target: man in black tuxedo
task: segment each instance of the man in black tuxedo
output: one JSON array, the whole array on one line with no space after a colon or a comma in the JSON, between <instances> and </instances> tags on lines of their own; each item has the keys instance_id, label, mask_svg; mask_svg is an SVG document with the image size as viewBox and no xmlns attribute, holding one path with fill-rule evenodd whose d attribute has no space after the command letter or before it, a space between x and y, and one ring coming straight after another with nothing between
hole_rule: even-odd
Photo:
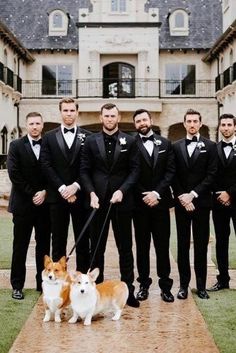
<instances>
[{"instance_id":1,"label":"man in black tuxedo","mask_svg":"<svg viewBox=\"0 0 236 353\"><path fill-rule=\"evenodd\" d=\"M219 130L224 138L217 144L218 158L218 170L216 179L214 185L213 209L212 213L215 231L216 241L216 255L219 273L217 276L217 282L208 291L217 291L225 288L229 288L229 284L230 278L228 270L229 265L228 262L228 254L230 230L230 220L232 219L235 233L236 231L236 139L235 135L236 125L236 118L231 114L222 114L219 119Z\"/></svg>"},{"instance_id":2,"label":"man in black tuxedo","mask_svg":"<svg viewBox=\"0 0 236 353\"><path fill-rule=\"evenodd\" d=\"M100 118L103 127L101 132L95 134L87 138L84 148L81 166L81 176L82 184L88 194L90 206L98 210L92 223L90 231L91 235L91 253L94 254L98 242L98 238L108 210L110 202L112 205L111 211L100 241L96 254L94 263L92 267L99 267L100 273L97 282L102 282L104 277L104 256L108 234L110 220L111 220L115 239L119 254L119 260L121 276L121 280L127 283L129 290L129 297L126 304L134 307L138 307L139 303L134 296L134 288L133 283L134 279L131 224L133 204L133 187L138 177L139 167L137 151L134 138L118 130L118 124L120 120L120 116L118 108L113 104L106 104L102 106Z\"/></svg>"},{"instance_id":3,"label":"man in black tuxedo","mask_svg":"<svg viewBox=\"0 0 236 353\"><path fill-rule=\"evenodd\" d=\"M42 115L36 112L31 112L26 117L26 125L27 135L11 142L7 160L7 164L9 176L12 183L12 187L9 204L9 212L13 212L13 221L14 225L13 232L14 236L13 243L13 249L11 269L11 284L13 289L12 296L15 299L24 299L24 295L22 291L25 282L26 270L26 258L33 227L35 231L36 249L36 289L41 292L41 273L44 267L44 255L50 253L50 226L48 205L45 203L46 193L46 181L43 176L39 160L41 145L41 134L43 127Z\"/></svg>"},{"instance_id":4,"label":"man in black tuxedo","mask_svg":"<svg viewBox=\"0 0 236 353\"><path fill-rule=\"evenodd\" d=\"M173 183L173 187L176 200L176 205L175 210L177 231L178 249L178 267L180 279L180 288L176 298L181 299L186 299L188 295L188 290L191 274L189 256L191 229L194 243L194 268L196 277L197 293L201 299L208 299L209 297L206 291L207 261L207 250L209 238L209 216L212 203L211 189L217 169L217 157L216 144L200 135L199 130L202 124L201 120L201 116L199 112L189 109L184 116L184 124L187 134L186 139L182 139L173 144L174 154L175 154L176 172Z\"/></svg>"},{"instance_id":5,"label":"man in black tuxedo","mask_svg":"<svg viewBox=\"0 0 236 353\"><path fill-rule=\"evenodd\" d=\"M154 133L152 129L152 119L150 113L144 109L139 109L134 113L133 118L135 127L138 133L136 137L137 146L140 153L140 173L138 181L135 187L135 207L133 219L134 223L137 254L138 281L140 284L140 289L136 297L139 301L147 299L149 294L148 289L153 280L149 277L150 273L150 244L152 235L156 254L156 260L157 274L159 278L159 284L161 291L161 298L167 302L174 302L174 297L171 292L173 281L169 276L170 272L169 244L170 234L170 217L169 208L173 206L173 199L171 194L170 185L175 172L174 155L170 141Z\"/></svg>"},{"instance_id":6,"label":"man in black tuxedo","mask_svg":"<svg viewBox=\"0 0 236 353\"><path fill-rule=\"evenodd\" d=\"M48 181L47 192L48 190L48 201L50 205L50 210L52 233L52 256L54 261L58 261L62 256L66 255L66 250L68 234L68 229L71 215L75 241L77 239L86 220L86 214L84 204L84 196L80 186L80 180L79 176L81 151L89 132L77 126L76 123L78 116L78 106L74 99L68 97L62 99L59 103L59 109L61 114L62 124L57 128L46 133L43 139L41 155L42 167ZM89 266L89 238L86 232L76 247L76 269L86 273Z\"/></svg>"}]
</instances>

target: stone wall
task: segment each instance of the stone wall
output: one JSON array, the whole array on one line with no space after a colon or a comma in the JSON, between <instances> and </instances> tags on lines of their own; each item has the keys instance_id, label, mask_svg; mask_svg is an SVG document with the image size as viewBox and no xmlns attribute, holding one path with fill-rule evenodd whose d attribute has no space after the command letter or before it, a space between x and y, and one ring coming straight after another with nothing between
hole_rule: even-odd
<instances>
[{"instance_id":1,"label":"stone wall","mask_svg":"<svg viewBox=\"0 0 236 353\"><path fill-rule=\"evenodd\" d=\"M2 169L4 170L0 170L0 198L7 197L9 196L11 188L11 184L10 180L8 176L8 173L6 169Z\"/></svg>"}]
</instances>

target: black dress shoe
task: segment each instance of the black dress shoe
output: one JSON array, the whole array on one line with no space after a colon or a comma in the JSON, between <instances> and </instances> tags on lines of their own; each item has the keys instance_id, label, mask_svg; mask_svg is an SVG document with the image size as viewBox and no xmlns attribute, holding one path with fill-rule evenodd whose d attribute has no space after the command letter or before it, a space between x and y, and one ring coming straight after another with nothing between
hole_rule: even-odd
<instances>
[{"instance_id":1,"label":"black dress shoe","mask_svg":"<svg viewBox=\"0 0 236 353\"><path fill-rule=\"evenodd\" d=\"M197 290L197 294L200 299L209 299L210 298L206 290Z\"/></svg>"},{"instance_id":2,"label":"black dress shoe","mask_svg":"<svg viewBox=\"0 0 236 353\"><path fill-rule=\"evenodd\" d=\"M149 295L149 293L148 288L142 287L140 287L140 289L137 294L136 297L137 300L142 301L147 299Z\"/></svg>"},{"instance_id":3,"label":"black dress shoe","mask_svg":"<svg viewBox=\"0 0 236 353\"><path fill-rule=\"evenodd\" d=\"M161 293L161 297L163 301L168 302L174 302L174 297L170 291L163 291L162 289Z\"/></svg>"},{"instance_id":4,"label":"black dress shoe","mask_svg":"<svg viewBox=\"0 0 236 353\"><path fill-rule=\"evenodd\" d=\"M180 287L179 292L178 290L177 298L183 300L187 299L188 295L188 290L189 289Z\"/></svg>"},{"instance_id":5,"label":"black dress shoe","mask_svg":"<svg viewBox=\"0 0 236 353\"><path fill-rule=\"evenodd\" d=\"M138 308L140 305L139 301L135 298L133 294L129 294L129 296L126 303L128 306Z\"/></svg>"},{"instance_id":6,"label":"black dress shoe","mask_svg":"<svg viewBox=\"0 0 236 353\"><path fill-rule=\"evenodd\" d=\"M15 299L20 300L24 299L24 295L21 289L13 289L12 294L12 298Z\"/></svg>"},{"instance_id":7,"label":"black dress shoe","mask_svg":"<svg viewBox=\"0 0 236 353\"><path fill-rule=\"evenodd\" d=\"M229 284L221 284L220 282L216 282L213 286L206 290L212 292L213 292L225 289L229 289Z\"/></svg>"}]
</instances>

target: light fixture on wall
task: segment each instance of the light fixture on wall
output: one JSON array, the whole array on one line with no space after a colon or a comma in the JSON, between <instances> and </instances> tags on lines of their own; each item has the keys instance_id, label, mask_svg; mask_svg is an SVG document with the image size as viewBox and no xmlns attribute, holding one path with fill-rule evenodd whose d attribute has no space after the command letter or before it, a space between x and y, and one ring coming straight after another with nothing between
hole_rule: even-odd
<instances>
[{"instance_id":1,"label":"light fixture on wall","mask_svg":"<svg viewBox=\"0 0 236 353\"><path fill-rule=\"evenodd\" d=\"M91 67L89 65L87 69L88 73L92 72L91 71Z\"/></svg>"},{"instance_id":2,"label":"light fixture on wall","mask_svg":"<svg viewBox=\"0 0 236 353\"><path fill-rule=\"evenodd\" d=\"M149 74L150 70L150 68L149 64L146 68L146 69Z\"/></svg>"}]
</instances>

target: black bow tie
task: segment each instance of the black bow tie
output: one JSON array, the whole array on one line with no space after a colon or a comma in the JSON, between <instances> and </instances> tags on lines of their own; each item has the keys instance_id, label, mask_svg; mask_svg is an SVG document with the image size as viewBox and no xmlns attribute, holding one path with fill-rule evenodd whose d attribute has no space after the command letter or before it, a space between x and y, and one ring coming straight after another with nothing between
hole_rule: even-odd
<instances>
[{"instance_id":1,"label":"black bow tie","mask_svg":"<svg viewBox=\"0 0 236 353\"><path fill-rule=\"evenodd\" d=\"M75 128L74 127L70 129L68 129L64 127L64 134L66 134L68 132L74 133L75 132Z\"/></svg>"},{"instance_id":2,"label":"black bow tie","mask_svg":"<svg viewBox=\"0 0 236 353\"><path fill-rule=\"evenodd\" d=\"M186 138L185 142L186 140L186 145L188 145L193 142L197 142L197 137L195 136L194 135L192 139L191 139Z\"/></svg>"},{"instance_id":3,"label":"black bow tie","mask_svg":"<svg viewBox=\"0 0 236 353\"><path fill-rule=\"evenodd\" d=\"M148 137L142 136L141 138L143 142L144 143L148 141L148 140L153 141L154 141L154 135L153 134Z\"/></svg>"},{"instance_id":4,"label":"black bow tie","mask_svg":"<svg viewBox=\"0 0 236 353\"><path fill-rule=\"evenodd\" d=\"M34 146L38 144L39 145L41 145L42 141L42 139L38 139L40 140L32 140L32 145Z\"/></svg>"},{"instance_id":5,"label":"black bow tie","mask_svg":"<svg viewBox=\"0 0 236 353\"><path fill-rule=\"evenodd\" d=\"M227 142L222 141L222 146L223 148L228 146L232 147L233 146L232 142L227 143Z\"/></svg>"}]
</instances>

